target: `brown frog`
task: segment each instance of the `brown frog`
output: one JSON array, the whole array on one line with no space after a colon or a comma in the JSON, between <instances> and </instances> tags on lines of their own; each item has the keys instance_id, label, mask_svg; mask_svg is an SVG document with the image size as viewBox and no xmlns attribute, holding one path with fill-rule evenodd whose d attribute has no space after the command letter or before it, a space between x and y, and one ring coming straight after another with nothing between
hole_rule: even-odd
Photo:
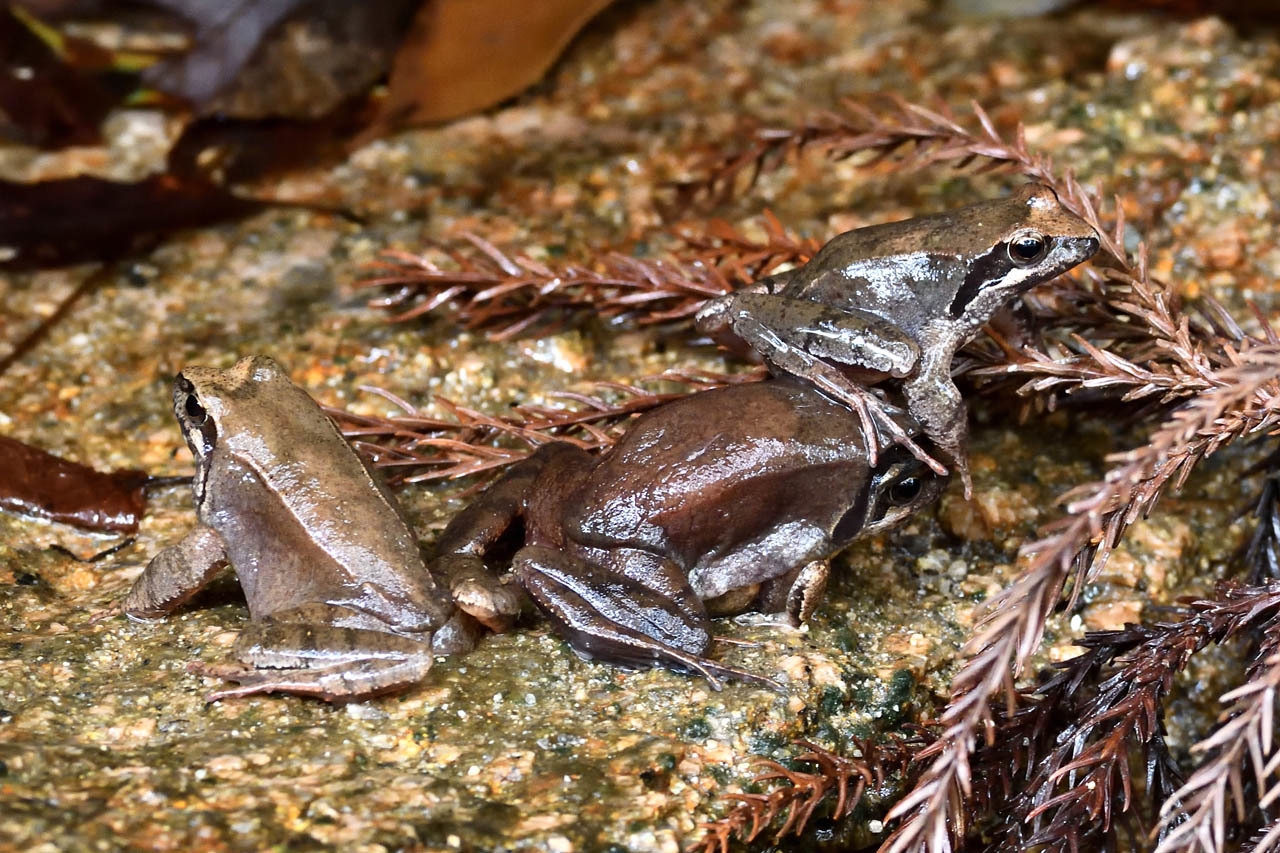
<instances>
[{"instance_id":1,"label":"brown frog","mask_svg":"<svg viewBox=\"0 0 1280 853\"><path fill-rule=\"evenodd\" d=\"M241 664L193 667L198 671L240 683L212 695L211 699L274 691L311 695L330 700L356 698L401 688L420 680L431 666L433 655L469 647L452 605L427 572L415 539L395 502L318 406L270 357L245 358L228 370L188 367L177 376L173 390L174 411L196 463L193 491L199 525L175 545L154 556L121 605L132 619L152 619L167 615L201 589L230 561L248 603L251 620L231 652Z\"/></svg>"},{"instance_id":2,"label":"brown frog","mask_svg":"<svg viewBox=\"0 0 1280 853\"><path fill-rule=\"evenodd\" d=\"M853 230L834 237L807 264L765 279L748 288L709 301L698 314L698 327L725 345L758 353L776 374L802 377L835 399L855 407L865 406L868 392L860 385L898 379L910 413L961 474L967 495L972 491L964 444L967 432L966 409L950 374L954 353L1015 297L1089 259L1099 248L1098 235L1090 225L1063 207L1051 188L1030 183L1008 198L980 202L957 210Z\"/></svg>"},{"instance_id":3,"label":"brown frog","mask_svg":"<svg viewBox=\"0 0 1280 853\"><path fill-rule=\"evenodd\" d=\"M698 672L719 688L719 676L773 683L709 659L710 615L756 609L797 625L808 617L825 586L830 558L857 538L888 529L937 496L945 481L896 444L869 465L862 428L850 412L799 381L780 379L722 387L670 403L638 418L614 447L599 458L562 441L544 446L486 490L450 523L440 540L433 569L446 578L461 608L500 630L518 608L509 588L498 586L484 561L504 534L523 521L523 545L512 560L514 576L579 654L628 665L661 665ZM907 435L919 431L900 411L899 421Z\"/></svg>"}]
</instances>

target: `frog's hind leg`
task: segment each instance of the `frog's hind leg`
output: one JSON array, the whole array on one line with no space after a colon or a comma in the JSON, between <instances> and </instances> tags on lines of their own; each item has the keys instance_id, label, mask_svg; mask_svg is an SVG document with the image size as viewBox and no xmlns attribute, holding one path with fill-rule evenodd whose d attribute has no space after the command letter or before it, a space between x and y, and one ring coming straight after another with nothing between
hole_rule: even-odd
<instances>
[{"instance_id":1,"label":"frog's hind leg","mask_svg":"<svg viewBox=\"0 0 1280 853\"><path fill-rule=\"evenodd\" d=\"M673 565L653 587L623 574L598 566L557 549L529 545L516 554L512 564L523 585L569 643L580 654L627 665L646 666L661 664L703 675L715 690L721 688L720 678L730 678L779 689L779 685L767 678L705 658L711 642L710 622L702 603L679 575ZM635 549L621 549L636 557L653 561L662 559Z\"/></svg>"},{"instance_id":2,"label":"frog's hind leg","mask_svg":"<svg viewBox=\"0 0 1280 853\"><path fill-rule=\"evenodd\" d=\"M502 536L524 515L529 495L549 466L590 464L592 457L574 445L556 442L545 445L527 459L515 465L452 519L438 540L430 571L444 582L458 608L495 632L506 631L520 612L521 598L515 589L502 585L496 574L488 568L484 558Z\"/></svg>"},{"instance_id":3,"label":"frog's hind leg","mask_svg":"<svg viewBox=\"0 0 1280 853\"><path fill-rule=\"evenodd\" d=\"M211 693L209 701L258 693L281 692L312 696L331 701L359 699L404 688L424 679L434 659L428 635L421 640L360 625L369 617L334 605L316 604L288 611L249 626L243 631L232 648L232 656L242 664L192 665L193 672L237 682L238 686ZM317 613L320 609L334 611L327 614Z\"/></svg>"}]
</instances>

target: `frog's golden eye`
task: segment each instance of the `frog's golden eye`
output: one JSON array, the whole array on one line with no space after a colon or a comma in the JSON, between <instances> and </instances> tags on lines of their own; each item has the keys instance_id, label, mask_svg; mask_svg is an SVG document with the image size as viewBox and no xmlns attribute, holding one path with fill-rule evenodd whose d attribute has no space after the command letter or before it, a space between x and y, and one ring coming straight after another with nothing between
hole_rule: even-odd
<instances>
[{"instance_id":1,"label":"frog's golden eye","mask_svg":"<svg viewBox=\"0 0 1280 853\"><path fill-rule=\"evenodd\" d=\"M187 395L184 405L185 412L195 426L199 426L203 424L207 417L207 411L200 404L195 395Z\"/></svg>"},{"instance_id":2,"label":"frog's golden eye","mask_svg":"<svg viewBox=\"0 0 1280 853\"><path fill-rule=\"evenodd\" d=\"M912 476L899 481L893 484L888 491L887 497L890 504L896 506L902 506L910 503L918 497L923 488L923 481L920 477Z\"/></svg>"},{"instance_id":3,"label":"frog's golden eye","mask_svg":"<svg viewBox=\"0 0 1280 853\"><path fill-rule=\"evenodd\" d=\"M1012 237L1008 244L1008 252L1010 260L1017 266L1026 266L1037 262L1042 259L1047 252L1048 242L1041 233L1033 231L1022 231Z\"/></svg>"}]
</instances>

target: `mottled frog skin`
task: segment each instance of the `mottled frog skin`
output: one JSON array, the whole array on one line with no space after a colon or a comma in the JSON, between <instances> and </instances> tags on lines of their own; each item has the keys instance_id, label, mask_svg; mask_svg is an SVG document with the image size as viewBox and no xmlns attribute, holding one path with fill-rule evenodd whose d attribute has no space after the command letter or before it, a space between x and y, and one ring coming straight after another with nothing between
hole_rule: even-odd
<instances>
[{"instance_id":1,"label":"mottled frog skin","mask_svg":"<svg viewBox=\"0 0 1280 853\"><path fill-rule=\"evenodd\" d=\"M124 612L137 620L166 616L206 585L229 562L234 569L248 604L251 621L231 651L238 664L196 667L200 671L240 683L210 698L280 691L334 700L356 698L402 688L421 679L431 666L433 654L467 647L449 600L428 574L415 539L393 499L316 404L272 359L260 356L243 359L228 370L189 366L178 375L173 390L174 411L196 462L193 493L199 524L183 540L155 555L123 601Z\"/></svg>"},{"instance_id":2,"label":"mottled frog skin","mask_svg":"<svg viewBox=\"0 0 1280 853\"><path fill-rule=\"evenodd\" d=\"M672 402L638 418L614 447L598 458L568 443L550 443L513 468L454 519L441 537L433 570L447 578L459 607L501 630L518 608L510 589L499 585L485 560L503 535L523 522L523 545L512 560L513 575L577 653L630 666L659 664L700 673L718 688L720 676L762 682L762 678L709 659L711 614L756 609L797 625L809 616L826 583L830 558L857 538L888 529L936 497L945 481L896 444L881 452L875 465L869 464L861 428L850 412L799 381L772 380L724 387ZM899 421L908 435L919 431L904 415Z\"/></svg>"},{"instance_id":3,"label":"mottled frog skin","mask_svg":"<svg viewBox=\"0 0 1280 853\"><path fill-rule=\"evenodd\" d=\"M1050 188L1030 183L1009 198L985 201L948 212L854 230L834 237L807 264L765 279L748 288L709 301L696 318L700 329L731 348L758 353L776 374L801 377L837 400L854 405L862 392L858 385L891 380L899 382L909 412L962 476L967 494L972 490L965 447L967 432L966 408L951 377L953 354L1015 297L1092 257L1100 243L1094 228L1063 207Z\"/></svg>"}]
</instances>

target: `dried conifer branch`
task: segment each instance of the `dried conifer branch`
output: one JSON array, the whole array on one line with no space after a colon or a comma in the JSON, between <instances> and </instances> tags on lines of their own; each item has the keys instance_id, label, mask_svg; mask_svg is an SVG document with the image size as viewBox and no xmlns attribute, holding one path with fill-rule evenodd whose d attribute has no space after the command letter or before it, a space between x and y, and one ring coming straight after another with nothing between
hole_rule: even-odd
<instances>
[{"instance_id":1,"label":"dried conifer branch","mask_svg":"<svg viewBox=\"0 0 1280 853\"><path fill-rule=\"evenodd\" d=\"M407 401L373 387L362 390L382 395L405 413L389 417L356 414L338 409L326 409L354 445L378 466L394 470L397 482L418 482L494 473L530 455L537 446L553 440L566 441L592 451L612 445L631 416L700 390L761 379L762 371L739 374L673 370L656 376L644 377L631 384L612 382L595 383L599 395L565 392L552 396L572 404L565 408L525 404L514 407L511 414L494 416L436 397L436 401L450 414L445 418L428 417ZM680 386L677 391L657 391L646 387L665 383Z\"/></svg>"},{"instance_id":2,"label":"dried conifer branch","mask_svg":"<svg viewBox=\"0 0 1280 853\"><path fill-rule=\"evenodd\" d=\"M1123 247L1124 221L1119 205L1112 228L1103 226L1091 195L1069 173L1062 179L1055 172L1050 157L1029 150L1021 123L1014 129L1011 141L1001 136L990 117L976 101L969 105L978 130L968 129L945 105L932 109L889 95L879 111L846 99L838 112L824 112L797 128L789 130L770 129L750 132L754 142L747 149L727 156L713 156L703 164L704 177L675 185L678 202L686 205L720 201L753 185L762 172L776 168L795 152L814 150L838 160L861 154L870 155L864 164L869 166L893 158L897 169L906 171L943 163L960 170L980 161L979 171L1008 168L1054 188L1063 204L1098 230L1103 252L1125 271L1133 271Z\"/></svg>"},{"instance_id":3,"label":"dried conifer branch","mask_svg":"<svg viewBox=\"0 0 1280 853\"><path fill-rule=\"evenodd\" d=\"M387 251L375 265L384 273L358 283L362 287L390 288L390 294L371 301L370 305L394 310L393 322L414 319L450 303L464 328L485 330L492 339L510 338L535 325L554 328L586 310L599 317L624 319L639 325L688 320L706 300L764 276L785 264L804 263L821 245L815 241L792 237L770 213L765 215L763 240L752 239L721 220L712 220L702 233L686 228L680 236L686 245L673 258L643 259L614 251L602 252L586 264L541 262L526 255L508 255L474 234L465 234L471 250L440 249L434 255Z\"/></svg>"},{"instance_id":4,"label":"dried conifer branch","mask_svg":"<svg viewBox=\"0 0 1280 853\"><path fill-rule=\"evenodd\" d=\"M1223 853L1232 813L1236 822L1245 821L1253 807L1247 808L1242 767L1251 768L1258 793L1255 806L1266 810L1280 798L1280 751L1276 750L1276 702L1280 684L1280 616L1273 616L1265 630L1259 653L1246 675L1244 684L1221 696L1224 723L1211 735L1194 746L1192 752L1212 752L1212 757L1200 766L1182 787L1168 796L1161 809L1161 828L1165 837L1155 853L1173 853L1177 851L1202 851L1206 853Z\"/></svg>"},{"instance_id":5,"label":"dried conifer branch","mask_svg":"<svg viewBox=\"0 0 1280 853\"><path fill-rule=\"evenodd\" d=\"M978 731L986 731L989 742L995 731L986 699L1003 689L1013 702L1012 681L1039 645L1046 620L1068 580L1074 580L1073 599L1087 579L1101 569L1127 527L1153 506L1164 486L1172 482L1179 486L1196 462L1230 440L1280 424L1280 347L1265 345L1245 349L1238 355L1238 364L1211 374L1214 387L1180 406L1151 436L1150 443L1112 458L1116 465L1102 481L1071 490L1063 499L1069 515L1046 528L1046 536L1021 548L1030 563L1013 584L989 602L982 620L966 647L968 659L952 681L952 699L941 717L943 736L924 753L936 756L911 793L894 807L889 816L903 821L884 848L891 853L920 850L950 851L966 831L962 804L972 791L969 760Z\"/></svg>"},{"instance_id":6,"label":"dried conifer branch","mask_svg":"<svg viewBox=\"0 0 1280 853\"><path fill-rule=\"evenodd\" d=\"M1257 521L1251 538L1244 550L1243 562L1249 569L1249 582L1259 583L1266 579L1280 578L1280 450L1275 450L1251 469L1251 473L1264 472L1263 482L1253 506L1253 513Z\"/></svg>"},{"instance_id":7,"label":"dried conifer branch","mask_svg":"<svg viewBox=\"0 0 1280 853\"><path fill-rule=\"evenodd\" d=\"M1240 853L1275 853L1280 850L1280 818L1278 818L1259 831L1247 842L1240 848Z\"/></svg>"},{"instance_id":8,"label":"dried conifer branch","mask_svg":"<svg viewBox=\"0 0 1280 853\"><path fill-rule=\"evenodd\" d=\"M726 794L723 798L737 801L738 805L717 821L700 824L703 837L685 849L687 853L728 853L731 841L735 836L744 843L752 842L784 812L786 817L772 839L776 843L789 834L800 835L813 813L823 801L835 796L832 819L841 820L853 812L869 785L882 786L888 776L904 772L915 750L910 744L899 739L876 744L858 741L857 748L863 757L858 759L843 757L807 741L797 743L809 751L797 757L796 761L815 763L819 772L808 773L792 770L772 760L762 759L757 762L768 769L754 778L755 783L781 779L787 783L765 794Z\"/></svg>"},{"instance_id":9,"label":"dried conifer branch","mask_svg":"<svg viewBox=\"0 0 1280 853\"><path fill-rule=\"evenodd\" d=\"M1047 849L1100 849L1113 827L1113 815L1130 812L1133 787L1128 773L1136 749L1148 771L1144 787L1152 816L1177 785L1178 773L1164 741L1162 705L1175 676L1206 644L1223 642L1269 624L1274 626L1280 616L1280 583L1256 587L1223 586L1215 599L1195 601L1184 618L1151 626L1128 626L1120 631L1090 633L1080 641L1087 652L1054 667L1056 673L1012 715L1001 720L996 745L981 750L976 759L979 777L989 784L996 777L1025 774L1009 801L984 804L987 811L1003 817L1002 835L990 850L1019 851L1042 845Z\"/></svg>"}]
</instances>

